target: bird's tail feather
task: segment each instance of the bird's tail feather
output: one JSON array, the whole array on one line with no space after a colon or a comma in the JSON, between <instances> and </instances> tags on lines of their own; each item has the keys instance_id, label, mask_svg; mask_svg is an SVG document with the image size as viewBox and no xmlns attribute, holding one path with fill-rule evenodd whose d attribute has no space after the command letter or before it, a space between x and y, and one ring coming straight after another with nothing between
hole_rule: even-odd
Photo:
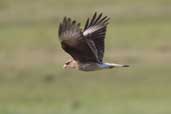
<instances>
[{"instance_id":1,"label":"bird's tail feather","mask_svg":"<svg viewBox=\"0 0 171 114\"><path fill-rule=\"evenodd\" d=\"M125 64L119 64L111 63L113 64L109 63L105 63L110 67L108 68L112 68L123 67L129 67L129 65Z\"/></svg>"}]
</instances>

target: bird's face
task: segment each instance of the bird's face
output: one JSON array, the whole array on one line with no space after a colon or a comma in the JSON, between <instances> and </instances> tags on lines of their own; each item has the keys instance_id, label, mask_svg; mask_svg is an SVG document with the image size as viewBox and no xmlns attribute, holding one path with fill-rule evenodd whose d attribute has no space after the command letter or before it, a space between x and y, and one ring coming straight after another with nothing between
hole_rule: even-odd
<instances>
[{"instance_id":1,"label":"bird's face","mask_svg":"<svg viewBox=\"0 0 171 114\"><path fill-rule=\"evenodd\" d=\"M63 67L65 69L78 69L78 65L76 61L72 60L71 60L67 62L66 62Z\"/></svg>"}]
</instances>

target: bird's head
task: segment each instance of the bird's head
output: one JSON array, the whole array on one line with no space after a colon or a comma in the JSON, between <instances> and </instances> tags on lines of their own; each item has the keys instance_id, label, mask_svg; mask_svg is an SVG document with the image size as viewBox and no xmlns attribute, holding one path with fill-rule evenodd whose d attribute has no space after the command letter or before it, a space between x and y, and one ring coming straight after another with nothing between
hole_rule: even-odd
<instances>
[{"instance_id":1,"label":"bird's head","mask_svg":"<svg viewBox=\"0 0 171 114\"><path fill-rule=\"evenodd\" d=\"M63 67L65 69L78 69L78 63L77 62L73 60L70 60L66 62Z\"/></svg>"}]
</instances>

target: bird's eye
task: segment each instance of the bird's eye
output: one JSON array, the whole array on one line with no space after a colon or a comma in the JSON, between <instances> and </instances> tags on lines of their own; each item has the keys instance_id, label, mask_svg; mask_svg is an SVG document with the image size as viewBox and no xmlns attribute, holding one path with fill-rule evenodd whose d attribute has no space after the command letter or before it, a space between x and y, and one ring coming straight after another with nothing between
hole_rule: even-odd
<instances>
[{"instance_id":1,"label":"bird's eye","mask_svg":"<svg viewBox=\"0 0 171 114\"><path fill-rule=\"evenodd\" d=\"M67 65L71 64L70 63L70 60L69 62L64 63Z\"/></svg>"}]
</instances>

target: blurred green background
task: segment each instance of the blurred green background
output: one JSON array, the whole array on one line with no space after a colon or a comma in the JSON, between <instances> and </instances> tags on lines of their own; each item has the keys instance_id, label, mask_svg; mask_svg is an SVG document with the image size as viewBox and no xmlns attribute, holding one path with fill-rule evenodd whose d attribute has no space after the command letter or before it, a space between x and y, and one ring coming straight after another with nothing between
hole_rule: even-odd
<instances>
[{"instance_id":1,"label":"blurred green background","mask_svg":"<svg viewBox=\"0 0 171 114\"><path fill-rule=\"evenodd\" d=\"M170 114L171 112L171 25L171 0L0 0L0 114ZM130 68L106 70L94 72L84 72L71 70L67 71L63 70L62 66L69 57L60 47L57 33L58 29L58 25L64 16L69 16L81 22L83 27L87 17L91 16L95 11L102 12L106 15L111 17L110 23L108 27L106 43L105 61L112 62L130 64Z\"/></svg>"}]
</instances>

